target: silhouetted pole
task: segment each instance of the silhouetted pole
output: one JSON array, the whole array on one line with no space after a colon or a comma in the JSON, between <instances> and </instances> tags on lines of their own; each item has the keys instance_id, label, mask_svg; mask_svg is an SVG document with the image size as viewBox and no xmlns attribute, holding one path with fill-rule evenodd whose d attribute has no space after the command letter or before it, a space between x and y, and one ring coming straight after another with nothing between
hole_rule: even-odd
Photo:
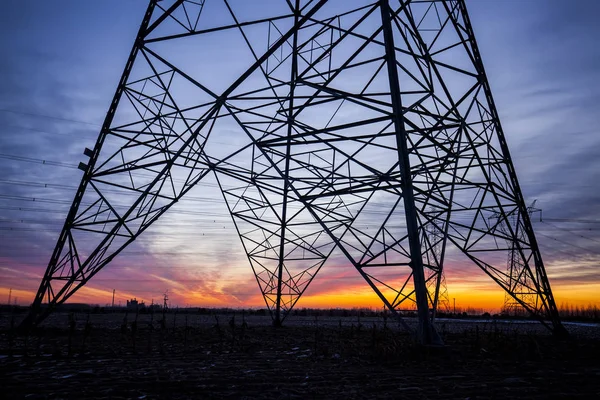
<instances>
[{"instance_id":1,"label":"silhouetted pole","mask_svg":"<svg viewBox=\"0 0 600 400\"><path fill-rule=\"evenodd\" d=\"M405 128L404 113L401 102L401 92L397 69L396 50L394 44L393 30L388 0L381 0L380 5L385 51L385 58L387 65L393 117L401 178L400 182L404 204L408 238L411 258L410 265L413 275L415 297L419 327L417 336L425 344L442 344L441 340L435 331L434 326L430 323L426 283L425 279L415 201L413 192L411 171L409 157L408 136Z\"/></svg>"}]
</instances>

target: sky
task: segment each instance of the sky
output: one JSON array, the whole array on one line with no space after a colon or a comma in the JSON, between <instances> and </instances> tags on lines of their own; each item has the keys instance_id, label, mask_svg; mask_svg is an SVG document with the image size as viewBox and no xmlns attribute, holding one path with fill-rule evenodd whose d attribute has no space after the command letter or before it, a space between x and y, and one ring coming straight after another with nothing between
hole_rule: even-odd
<instances>
[{"instance_id":1,"label":"sky","mask_svg":"<svg viewBox=\"0 0 600 400\"><path fill-rule=\"evenodd\" d=\"M10 290L12 300L24 305L32 301L82 174L77 168L86 146L92 148L121 74L146 6L144 0L92 2L61 0L51 2L4 0L0 26L0 179L0 302L7 302ZM600 191L597 187L600 176L600 114L597 109L600 98L600 27L595 20L600 4L594 0L561 1L557 0L469 0L467 5L499 114L526 202L542 209L543 221L534 213L534 228L558 304L600 305ZM117 304L134 297L148 302L160 300L167 289L173 305L256 307L263 305L254 277L214 180L209 179L196 187L140 239L89 282L72 300L107 305L115 288ZM298 307L380 307L380 302L354 270L334 254L299 302ZM473 266L449 263L446 273L449 297L456 299L457 306L493 309L501 308L504 292ZM234 61L238 56L234 46L211 46L208 50ZM193 49L182 49L181 57L193 57ZM218 144L225 149L232 144L224 141Z\"/></svg>"}]
</instances>

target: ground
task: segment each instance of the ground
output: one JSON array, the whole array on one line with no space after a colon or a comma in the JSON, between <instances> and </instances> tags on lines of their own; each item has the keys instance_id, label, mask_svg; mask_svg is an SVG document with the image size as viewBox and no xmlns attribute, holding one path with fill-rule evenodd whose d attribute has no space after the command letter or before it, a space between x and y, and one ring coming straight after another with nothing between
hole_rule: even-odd
<instances>
[{"instance_id":1,"label":"ground","mask_svg":"<svg viewBox=\"0 0 600 400\"><path fill-rule=\"evenodd\" d=\"M39 330L28 335L15 335L10 329L10 315L0 315L0 389L2 398L89 398L100 399L203 398L292 399L296 398L467 399L502 398L519 399L577 399L600 398L600 326L592 324L574 324L567 326L572 336L567 340L557 340L538 324L495 321L438 321L438 328L445 342L444 347L423 347L390 321L381 318L337 317L290 317L282 328L273 328L268 317L233 315L167 314L163 324L161 315L141 315L108 314L63 314L57 313Z\"/></svg>"}]
</instances>

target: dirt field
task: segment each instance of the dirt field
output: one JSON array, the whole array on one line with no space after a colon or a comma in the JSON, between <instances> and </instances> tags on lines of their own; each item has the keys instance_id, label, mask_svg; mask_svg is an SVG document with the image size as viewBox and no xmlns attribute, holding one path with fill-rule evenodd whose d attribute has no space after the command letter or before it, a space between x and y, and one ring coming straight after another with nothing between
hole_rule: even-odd
<instances>
[{"instance_id":1,"label":"dirt field","mask_svg":"<svg viewBox=\"0 0 600 400\"><path fill-rule=\"evenodd\" d=\"M194 398L301 399L305 398L460 399L506 398L535 399L561 398L568 399L600 398L600 327L594 324L568 325L573 338L563 341L554 340L539 324L441 320L437 325L447 345L442 348L421 347L389 321L380 318L334 317L318 317L290 318L282 329L272 328L268 317L232 315L167 314L165 324L161 323L162 316L139 315L136 322L134 315L111 314L73 315L55 313L43 328L26 337L11 334L9 315L0 315L0 398L73 398L115 399Z\"/></svg>"}]
</instances>

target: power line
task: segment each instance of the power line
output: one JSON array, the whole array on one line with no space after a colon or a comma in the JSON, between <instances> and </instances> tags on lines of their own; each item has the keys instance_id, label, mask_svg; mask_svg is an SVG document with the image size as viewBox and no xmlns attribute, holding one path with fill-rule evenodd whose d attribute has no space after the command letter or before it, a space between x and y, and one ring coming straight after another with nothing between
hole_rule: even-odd
<instances>
[{"instance_id":1,"label":"power line","mask_svg":"<svg viewBox=\"0 0 600 400\"><path fill-rule=\"evenodd\" d=\"M544 217L540 222L550 221L557 222L564 222L581 223L600 224L600 220L584 219L579 219L559 218L546 218Z\"/></svg>"},{"instance_id":2,"label":"power line","mask_svg":"<svg viewBox=\"0 0 600 400\"><path fill-rule=\"evenodd\" d=\"M1 158L17 161L37 163L50 166L63 167L73 169L79 169L74 165L62 162L22 156L0 153ZM5 184L28 186L46 188L52 188L64 190L77 190L75 186L19 180L0 180L0 183ZM71 201L66 201L54 199L48 199L41 197L33 197L29 198L21 196L0 195L0 198L11 200L34 201L44 202L58 204L71 204ZM184 196L183 201L194 201L216 203L221 204L226 202L221 198L198 197L190 196ZM552 221L586 223L600 223L600 220L573 219L557 218L544 218L543 222L548 220ZM126 195L135 195L138 194L130 191L113 189L105 189L105 191ZM197 185L214 188L218 188L217 184L202 182L198 182ZM388 212L363 210L367 214L379 214L384 215ZM134 173L133 176L146 177L152 178L153 176L144 174ZM185 183L185 180L171 178L175 182ZM597 240L580 235L583 238L598 242ZM385 205L371 204L371 206L381 207L385 207ZM232 188L225 185L224 188ZM127 206L122 206L114 205L120 207L129 207Z\"/></svg>"},{"instance_id":3,"label":"power line","mask_svg":"<svg viewBox=\"0 0 600 400\"><path fill-rule=\"evenodd\" d=\"M54 132L33 128L29 127L21 126L6 124L0 124L0 126L2 126L7 128L11 128L24 130L41 133L48 134L65 136L69 136L71 137L75 134L71 133ZM93 135L89 135L89 139L93 139ZM93 131L86 131L91 133L94 135L96 134L91 132Z\"/></svg>"},{"instance_id":4,"label":"power line","mask_svg":"<svg viewBox=\"0 0 600 400\"><path fill-rule=\"evenodd\" d=\"M0 179L0 184L23 186L44 188L45 189L76 190L78 190L76 186L63 185L54 183L33 182L29 181L17 180L10 180ZM110 193L114 193L127 196L139 196L140 192L134 189L130 190L118 189L104 189L103 192ZM221 199L217 199L209 197L185 196L185 200L198 201L204 201L219 200L220 203L224 201ZM206 185L210 185L208 182Z\"/></svg>"},{"instance_id":5,"label":"power line","mask_svg":"<svg viewBox=\"0 0 600 400\"><path fill-rule=\"evenodd\" d=\"M540 242L539 244L545 247L553 252L564 253L562 254L568 255L577 259L581 258L581 254L577 254L569 251L568 250L558 249L556 247L549 244L543 243L545 242Z\"/></svg>"},{"instance_id":6,"label":"power line","mask_svg":"<svg viewBox=\"0 0 600 400\"><path fill-rule=\"evenodd\" d=\"M0 153L0 158L9 159L9 160L33 163L74 169L79 169L77 165L66 163L23 156ZM219 187L216 183L198 182L197 185L217 188ZM155 176L146 174L136 173L131 173L132 176L136 177L155 178ZM182 179L170 178L173 182L180 183L188 183L187 181ZM4 183L15 184L18 180L5 180L0 183ZM38 182L27 182L36 185L56 185ZM232 186L224 185L222 186L226 188L233 188ZM69 189L78 189L74 186Z\"/></svg>"},{"instance_id":7,"label":"power line","mask_svg":"<svg viewBox=\"0 0 600 400\"><path fill-rule=\"evenodd\" d=\"M558 229L571 233L576 236L598 243L600 243L600 240L599 240L592 238L586 236L575 232L569 229L556 226L556 225L543 221L541 222L544 223L557 229Z\"/></svg>"},{"instance_id":8,"label":"power line","mask_svg":"<svg viewBox=\"0 0 600 400\"><path fill-rule=\"evenodd\" d=\"M26 201L47 203L64 204L70 204L73 202L65 200L51 199L35 197L18 196L8 195L4 195L0 194L0 199L12 200L21 201ZM92 205L89 203L85 204L83 205Z\"/></svg>"},{"instance_id":9,"label":"power line","mask_svg":"<svg viewBox=\"0 0 600 400\"><path fill-rule=\"evenodd\" d=\"M97 127L101 127L101 124L85 121L72 119L54 116L39 114L36 113L19 111L7 109L0 109L0 112L4 112L9 113L20 115L38 117L67 122L77 123L89 125Z\"/></svg>"},{"instance_id":10,"label":"power line","mask_svg":"<svg viewBox=\"0 0 600 400\"><path fill-rule=\"evenodd\" d=\"M166 252L162 251L149 251L124 251L118 254L119 257L134 256L144 255L153 256L177 256L181 255L188 256L194 255L195 256L201 256L206 255L206 251L170 251ZM50 250L45 253L31 253L27 254L3 255L4 257L11 258L17 258L26 259L31 258L46 257L50 255L51 251ZM145 266L143 270L152 269L189 269L189 266L169 266L165 265L161 266L155 265L153 266ZM129 268L129 266L114 266L110 269L118 269ZM241 249L239 255L245 258L245 255Z\"/></svg>"},{"instance_id":11,"label":"power line","mask_svg":"<svg viewBox=\"0 0 600 400\"><path fill-rule=\"evenodd\" d=\"M34 196L30 197L26 196L2 195L0 193L0 199L5 199L9 200L38 202L71 205L71 201ZM224 204L225 200L221 198L215 198L192 196L184 196L182 201L192 201L205 202L219 204ZM364 210L361 213L380 215L388 215L388 211ZM129 205L113 204L114 207L125 208L129 207ZM287 209L300 209L300 205L290 205ZM371 207L386 207L384 204L371 204ZM83 203L82 201L81 205L88 206L92 203Z\"/></svg>"},{"instance_id":12,"label":"power line","mask_svg":"<svg viewBox=\"0 0 600 400\"><path fill-rule=\"evenodd\" d=\"M27 212L57 213L64 214L68 211L62 210L39 208L17 207L0 207L0 210L18 211ZM218 213L202 212L198 211L176 210L169 210L169 214L190 215L208 216L219 217L228 217L229 214Z\"/></svg>"},{"instance_id":13,"label":"power line","mask_svg":"<svg viewBox=\"0 0 600 400\"><path fill-rule=\"evenodd\" d=\"M66 163L41 159L22 156L0 153L0 158L7 159L15 161L18 161L34 163L61 167L74 169L78 169L78 167L74 165Z\"/></svg>"},{"instance_id":14,"label":"power line","mask_svg":"<svg viewBox=\"0 0 600 400\"><path fill-rule=\"evenodd\" d=\"M211 224L220 224L227 223L231 222L231 219L205 219L195 218L193 219L186 219L181 222L171 223L165 222L159 223L161 227L196 227L200 229L211 228L211 227L206 225L202 226L198 226L198 223ZM0 219L0 223L33 224L48 226L53 226L60 227L64 225L64 220L50 220L6 219Z\"/></svg>"},{"instance_id":15,"label":"power line","mask_svg":"<svg viewBox=\"0 0 600 400\"><path fill-rule=\"evenodd\" d=\"M48 166L60 167L72 169L79 169L76 165L63 162L23 156L4 153L0 153L0 158L16 161L33 163ZM58 184L39 182L34 182L14 179L10 180L0 180L0 184L6 184L46 188L52 188L64 190L76 190L78 187ZM600 224L600 220L573 219L557 218L544 218L544 221L571 222L581 223ZM183 200L201 201L205 202L222 203L226 202L221 198L217 199L188 196L184 196ZM127 195L136 195L137 192L113 189L106 189L103 191ZM219 184L199 181L195 185L202 186L210 188L219 188ZM136 172L130 173L132 177L150 178L156 178L152 175ZM363 210L364 213L370 213L383 215L387 212ZM188 183L186 180L173 178L169 178L176 183ZM370 204L370 207L374 207L385 208L385 205L375 204ZM221 185L224 189L233 189L237 186ZM457 216L455 213L452 220L456 220ZM40 198L38 201L47 201ZM65 203L72 204L70 202ZM56 203L56 201L51 202Z\"/></svg>"},{"instance_id":16,"label":"power line","mask_svg":"<svg viewBox=\"0 0 600 400\"><path fill-rule=\"evenodd\" d=\"M60 117L52 116L41 114L29 112L25 112L6 109L0 109L0 112L4 112L9 113L26 116L31 116L40 118L44 118L66 122L77 123L88 125L100 128L103 126L101 124L88 121L79 120ZM210 143L231 146L238 146L231 143L226 142L210 141ZM44 133L53 133L55 132L51 132L41 131L36 129L17 126L11 126L13 127L20 128L28 130L37 131ZM57 134L64 135L68 135L70 134L54 133ZM160 135L160 132L155 134Z\"/></svg>"},{"instance_id":17,"label":"power line","mask_svg":"<svg viewBox=\"0 0 600 400\"><path fill-rule=\"evenodd\" d=\"M54 199L42 197L32 196L26 196L4 195L0 194L0 199L12 200L19 201L26 201L48 203L63 204L67 204L71 206L72 202L67 200ZM185 196L184 199L186 201L194 201L201 202L216 203L220 204L225 202L225 200L216 198L203 197L193 196ZM129 208L131 205L115 204L111 203L112 206L122 208ZM92 205L92 203L79 203L82 205L87 206Z\"/></svg>"},{"instance_id":18,"label":"power line","mask_svg":"<svg viewBox=\"0 0 600 400\"><path fill-rule=\"evenodd\" d=\"M600 254L600 253L596 252L596 251L573 244L556 238L542 233L541 232L537 232L537 234L538 234L545 237L559 242L585 251L590 252L596 254Z\"/></svg>"}]
</instances>

